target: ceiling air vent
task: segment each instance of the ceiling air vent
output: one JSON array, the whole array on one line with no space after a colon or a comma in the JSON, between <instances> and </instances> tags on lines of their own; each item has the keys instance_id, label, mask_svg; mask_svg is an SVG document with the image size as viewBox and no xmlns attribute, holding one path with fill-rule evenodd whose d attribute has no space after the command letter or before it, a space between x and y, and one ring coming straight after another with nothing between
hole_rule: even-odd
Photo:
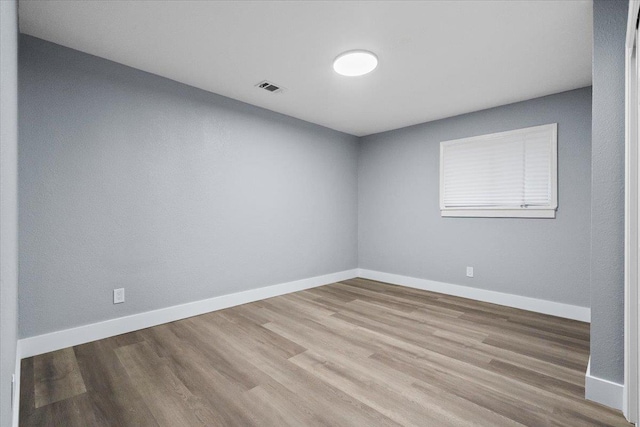
<instances>
[{"instance_id":1,"label":"ceiling air vent","mask_svg":"<svg viewBox=\"0 0 640 427\"><path fill-rule=\"evenodd\" d=\"M260 88L273 93L280 93L284 91L284 87L275 84L265 80L256 85L256 87Z\"/></svg>"}]
</instances>

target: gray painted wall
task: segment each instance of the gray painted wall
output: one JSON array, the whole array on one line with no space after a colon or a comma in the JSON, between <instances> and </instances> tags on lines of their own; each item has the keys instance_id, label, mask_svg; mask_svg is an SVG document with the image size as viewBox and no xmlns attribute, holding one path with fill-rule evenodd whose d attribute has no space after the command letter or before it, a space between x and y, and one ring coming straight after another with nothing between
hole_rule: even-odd
<instances>
[{"instance_id":1,"label":"gray painted wall","mask_svg":"<svg viewBox=\"0 0 640 427\"><path fill-rule=\"evenodd\" d=\"M15 369L17 337L17 255L17 151L18 137L17 106L18 101L17 88L17 50L18 46L17 11L17 2L14 0L0 1L0 426L10 426L12 418L11 397L11 379Z\"/></svg>"},{"instance_id":2,"label":"gray painted wall","mask_svg":"<svg viewBox=\"0 0 640 427\"><path fill-rule=\"evenodd\" d=\"M591 233L591 300L592 312L591 335L591 375L619 383L624 382L624 175L625 57L625 44L628 1L595 0L594 5L593 90L593 109Z\"/></svg>"},{"instance_id":3,"label":"gray painted wall","mask_svg":"<svg viewBox=\"0 0 640 427\"><path fill-rule=\"evenodd\" d=\"M20 184L20 290L19 297L20 337L25 337L244 290L355 268L357 264L357 138L229 99L31 37L20 36ZM112 289L126 287L126 303L112 305Z\"/></svg>"},{"instance_id":4,"label":"gray painted wall","mask_svg":"<svg viewBox=\"0 0 640 427\"><path fill-rule=\"evenodd\" d=\"M589 307L590 188L591 156L591 88L585 88L366 137L361 140L359 163L359 268L368 269L468 286L581 306ZM558 122L559 206L556 219L467 218L442 218L439 209L439 142L447 140ZM466 278L466 266L474 266L475 278Z\"/></svg>"}]
</instances>

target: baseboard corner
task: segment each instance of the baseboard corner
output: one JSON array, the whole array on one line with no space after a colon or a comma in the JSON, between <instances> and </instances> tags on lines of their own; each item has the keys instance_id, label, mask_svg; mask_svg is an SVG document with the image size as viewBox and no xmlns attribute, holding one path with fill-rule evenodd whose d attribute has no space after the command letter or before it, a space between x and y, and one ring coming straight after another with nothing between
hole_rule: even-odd
<instances>
[{"instance_id":1,"label":"baseboard corner","mask_svg":"<svg viewBox=\"0 0 640 427\"><path fill-rule=\"evenodd\" d=\"M597 377L591 374L591 358L590 356L585 376L585 398L609 407L619 410L623 410L623 400L624 386L621 384Z\"/></svg>"}]
</instances>

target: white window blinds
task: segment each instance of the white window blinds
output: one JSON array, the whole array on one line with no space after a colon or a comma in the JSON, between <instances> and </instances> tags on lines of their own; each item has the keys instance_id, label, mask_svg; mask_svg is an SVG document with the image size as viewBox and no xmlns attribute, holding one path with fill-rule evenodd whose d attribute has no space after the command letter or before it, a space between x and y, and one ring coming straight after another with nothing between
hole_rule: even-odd
<instances>
[{"instance_id":1,"label":"white window blinds","mask_svg":"<svg viewBox=\"0 0 640 427\"><path fill-rule=\"evenodd\" d=\"M557 123L523 129L451 141L441 142L440 187L440 203L442 216L485 216L554 217L557 204L557 163L556 159L557 141Z\"/></svg>"}]
</instances>

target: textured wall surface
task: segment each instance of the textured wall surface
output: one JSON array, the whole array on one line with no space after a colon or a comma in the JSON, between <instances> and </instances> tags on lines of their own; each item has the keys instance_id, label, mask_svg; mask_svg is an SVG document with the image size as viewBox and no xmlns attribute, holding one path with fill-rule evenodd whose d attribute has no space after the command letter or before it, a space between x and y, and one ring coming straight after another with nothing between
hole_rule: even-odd
<instances>
[{"instance_id":1,"label":"textured wall surface","mask_svg":"<svg viewBox=\"0 0 640 427\"><path fill-rule=\"evenodd\" d=\"M591 375L619 383L624 382L624 165L625 71L625 44L628 2L620 0L595 0L594 5L593 97L593 111L591 233L591 298L592 312L591 335Z\"/></svg>"},{"instance_id":2,"label":"textured wall surface","mask_svg":"<svg viewBox=\"0 0 640 427\"><path fill-rule=\"evenodd\" d=\"M357 264L357 138L232 100L34 38L22 35L20 41L20 291L19 295L20 337L27 337L84 324L236 292L355 268ZM126 287L126 303L112 305L112 289Z\"/></svg>"},{"instance_id":3,"label":"textured wall surface","mask_svg":"<svg viewBox=\"0 0 640 427\"><path fill-rule=\"evenodd\" d=\"M18 40L17 15L17 2L14 0L0 1L0 427L10 426L12 418L11 397L11 379L15 369L17 337L17 258L18 254L17 241L18 214L17 187L17 147L18 141L17 130L18 126L17 63Z\"/></svg>"},{"instance_id":4,"label":"textured wall surface","mask_svg":"<svg viewBox=\"0 0 640 427\"><path fill-rule=\"evenodd\" d=\"M589 252L591 141L591 88L576 90L366 137L361 140L359 163L359 268L368 269L468 286L581 306L589 307ZM558 122L558 158L559 206L556 219L470 218L442 218L439 209L439 142L448 140ZM466 266L474 266L475 278L466 278Z\"/></svg>"}]
</instances>

